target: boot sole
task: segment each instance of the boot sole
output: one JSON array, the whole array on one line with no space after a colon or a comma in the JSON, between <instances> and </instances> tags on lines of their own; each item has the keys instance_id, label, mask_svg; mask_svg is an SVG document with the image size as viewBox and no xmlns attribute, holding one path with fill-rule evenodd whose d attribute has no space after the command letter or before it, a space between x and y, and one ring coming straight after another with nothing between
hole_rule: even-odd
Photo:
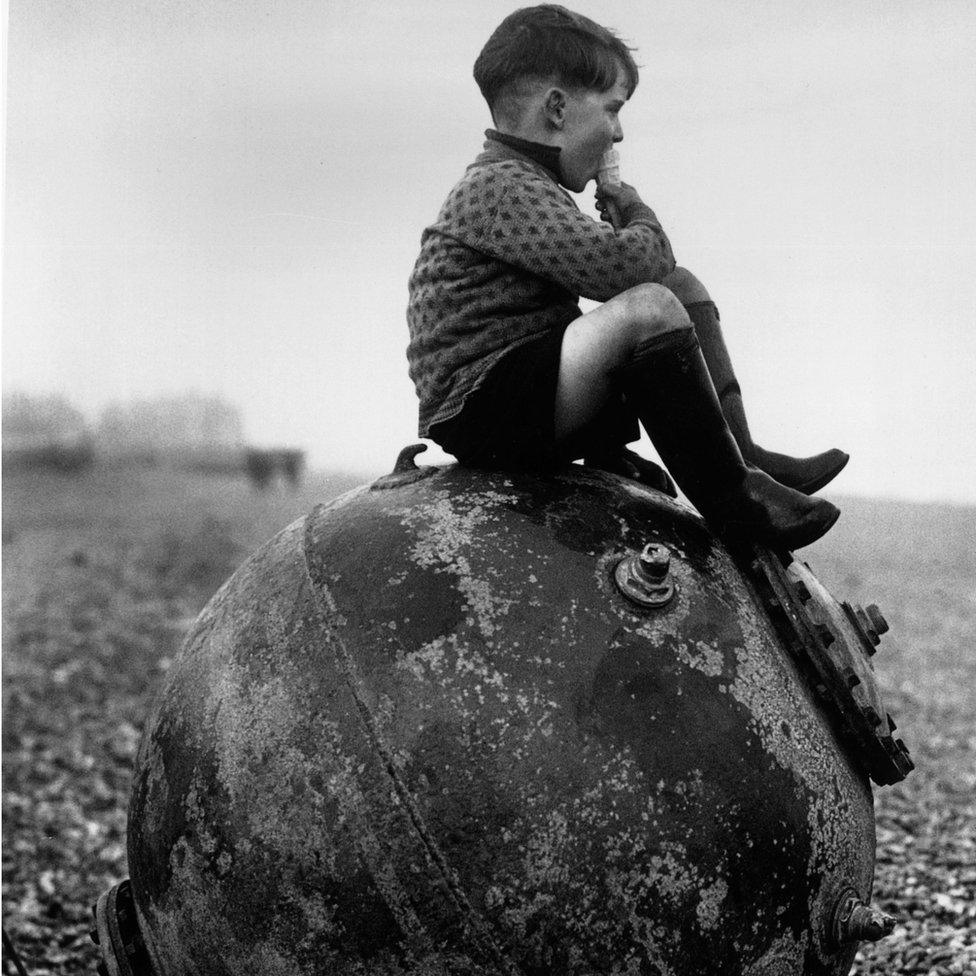
<instances>
[{"instance_id":1,"label":"boot sole","mask_svg":"<svg viewBox=\"0 0 976 976\"><path fill-rule=\"evenodd\" d=\"M840 516L840 510L835 510L827 522L815 526L811 526L807 532L803 533L797 533L796 537L786 540L782 540L781 545L785 545L791 550L801 548L811 544L824 536L836 523Z\"/></svg>"},{"instance_id":2,"label":"boot sole","mask_svg":"<svg viewBox=\"0 0 976 976\"><path fill-rule=\"evenodd\" d=\"M825 535L836 523L840 515L840 510L835 508L827 520L797 529L790 533L781 533L774 535L765 535L757 529L755 523L743 521L726 521L722 524L720 532L738 540L755 542L777 550L792 550L802 548L813 543Z\"/></svg>"}]
</instances>

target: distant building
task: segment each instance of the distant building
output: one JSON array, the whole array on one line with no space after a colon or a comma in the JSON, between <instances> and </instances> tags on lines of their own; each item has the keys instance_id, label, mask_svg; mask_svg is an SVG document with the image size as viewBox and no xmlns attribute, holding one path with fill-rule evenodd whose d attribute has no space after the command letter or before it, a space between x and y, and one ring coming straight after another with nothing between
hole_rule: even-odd
<instances>
[{"instance_id":1,"label":"distant building","mask_svg":"<svg viewBox=\"0 0 976 976\"><path fill-rule=\"evenodd\" d=\"M174 397L160 397L111 404L102 411L97 430L98 451L108 459L167 464L204 470L242 470L245 444L242 419L238 409L217 397L190 393Z\"/></svg>"},{"instance_id":2,"label":"distant building","mask_svg":"<svg viewBox=\"0 0 976 976\"><path fill-rule=\"evenodd\" d=\"M245 443L243 424L239 410L218 397L192 393L179 396L148 398L110 404L102 412L93 434L81 413L63 397L10 394L3 397L3 465L9 469L40 468L74 471L87 467L95 460L109 464L159 466L223 475L246 475L257 489L263 490L278 482L294 488L300 483L306 463L303 450L287 447L256 447Z\"/></svg>"},{"instance_id":3,"label":"distant building","mask_svg":"<svg viewBox=\"0 0 976 976\"><path fill-rule=\"evenodd\" d=\"M93 439L82 414L63 397L55 395L43 396L9 392L2 397L2 462L5 469L40 468L52 468L67 472L78 471L90 465L94 459Z\"/></svg>"}]
</instances>

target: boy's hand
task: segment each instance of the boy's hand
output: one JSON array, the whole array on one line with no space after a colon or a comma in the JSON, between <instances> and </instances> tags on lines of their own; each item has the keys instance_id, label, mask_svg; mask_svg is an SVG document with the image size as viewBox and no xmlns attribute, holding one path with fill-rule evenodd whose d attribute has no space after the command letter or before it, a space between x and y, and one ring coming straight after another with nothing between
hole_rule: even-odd
<instances>
[{"instance_id":1,"label":"boy's hand","mask_svg":"<svg viewBox=\"0 0 976 976\"><path fill-rule=\"evenodd\" d=\"M620 227L620 215L636 203L644 204L634 186L625 183L597 186L595 195L596 199L596 206L601 215L600 219L611 223L616 227Z\"/></svg>"}]
</instances>

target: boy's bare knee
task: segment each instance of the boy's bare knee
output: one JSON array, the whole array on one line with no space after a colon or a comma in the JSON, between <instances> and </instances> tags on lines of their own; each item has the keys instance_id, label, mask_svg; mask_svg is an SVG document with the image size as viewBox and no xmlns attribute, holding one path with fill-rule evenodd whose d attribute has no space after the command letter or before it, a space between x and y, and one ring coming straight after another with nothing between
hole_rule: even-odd
<instances>
[{"instance_id":1,"label":"boy's bare knee","mask_svg":"<svg viewBox=\"0 0 976 976\"><path fill-rule=\"evenodd\" d=\"M711 298L707 290L697 277L684 267L678 266L667 276L662 280L662 284L675 295L682 305L711 301Z\"/></svg>"},{"instance_id":2,"label":"boy's bare knee","mask_svg":"<svg viewBox=\"0 0 976 976\"><path fill-rule=\"evenodd\" d=\"M652 321L664 322L671 319L681 308L674 294L662 284L644 283L633 287L621 293L612 301L620 307L621 319L629 323L644 323Z\"/></svg>"},{"instance_id":3,"label":"boy's bare knee","mask_svg":"<svg viewBox=\"0 0 976 976\"><path fill-rule=\"evenodd\" d=\"M627 334L631 347L648 338L676 329L691 328L691 323L683 306L673 292L662 284L646 283L634 287L622 293L618 298L625 306L625 313L620 320L621 329Z\"/></svg>"},{"instance_id":4,"label":"boy's bare knee","mask_svg":"<svg viewBox=\"0 0 976 976\"><path fill-rule=\"evenodd\" d=\"M679 329L693 332L693 326L685 309L672 292L661 284L645 283L621 293L598 308L570 323L563 336L557 392L557 433L575 430L596 413L610 393L615 370L632 359L635 349L648 340Z\"/></svg>"}]
</instances>

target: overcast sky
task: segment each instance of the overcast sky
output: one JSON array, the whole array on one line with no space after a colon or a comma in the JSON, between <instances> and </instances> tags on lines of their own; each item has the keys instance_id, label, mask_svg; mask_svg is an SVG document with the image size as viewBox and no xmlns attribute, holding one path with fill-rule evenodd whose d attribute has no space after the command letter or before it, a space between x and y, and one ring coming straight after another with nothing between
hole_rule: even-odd
<instances>
[{"instance_id":1,"label":"overcast sky","mask_svg":"<svg viewBox=\"0 0 976 976\"><path fill-rule=\"evenodd\" d=\"M108 400L188 390L218 393L240 406L253 442L301 444L316 462L380 474L415 436L416 400L406 372L406 285L423 229L480 147L489 119L470 69L489 32L519 3L476 0L10 0L7 45L3 389L65 393L93 419ZM699 274L720 307L757 438L766 447L802 454L840 445L853 455L836 491L976 502L976 4L971 0L717 0L676 4L587 0L572 6L618 30L638 51L642 83L623 113L622 171L661 217L680 262ZM592 193L578 199L592 213Z\"/></svg>"}]
</instances>

